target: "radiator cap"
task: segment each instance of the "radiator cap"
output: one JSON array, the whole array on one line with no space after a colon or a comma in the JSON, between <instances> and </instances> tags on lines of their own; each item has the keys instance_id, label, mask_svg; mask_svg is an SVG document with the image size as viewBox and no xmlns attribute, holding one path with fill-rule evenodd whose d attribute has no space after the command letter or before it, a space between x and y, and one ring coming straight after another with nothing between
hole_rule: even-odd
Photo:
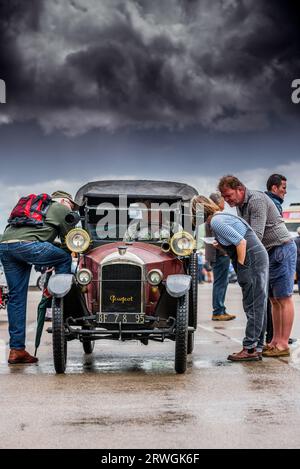
<instances>
[{"instance_id":1,"label":"radiator cap","mask_svg":"<svg viewBox=\"0 0 300 469\"><path fill-rule=\"evenodd\" d=\"M119 254L120 256L124 256L126 254L127 250L127 246L119 246L118 248Z\"/></svg>"}]
</instances>

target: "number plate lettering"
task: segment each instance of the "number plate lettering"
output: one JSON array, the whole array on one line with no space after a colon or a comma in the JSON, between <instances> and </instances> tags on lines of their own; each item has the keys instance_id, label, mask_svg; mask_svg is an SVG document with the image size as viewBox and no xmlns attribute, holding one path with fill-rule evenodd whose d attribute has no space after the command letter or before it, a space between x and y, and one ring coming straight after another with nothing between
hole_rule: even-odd
<instances>
[{"instance_id":1,"label":"number plate lettering","mask_svg":"<svg viewBox=\"0 0 300 469\"><path fill-rule=\"evenodd\" d=\"M99 313L98 315L97 322L101 324L114 324L118 323L127 324L141 324L141 325L145 324L145 314L141 313Z\"/></svg>"}]
</instances>

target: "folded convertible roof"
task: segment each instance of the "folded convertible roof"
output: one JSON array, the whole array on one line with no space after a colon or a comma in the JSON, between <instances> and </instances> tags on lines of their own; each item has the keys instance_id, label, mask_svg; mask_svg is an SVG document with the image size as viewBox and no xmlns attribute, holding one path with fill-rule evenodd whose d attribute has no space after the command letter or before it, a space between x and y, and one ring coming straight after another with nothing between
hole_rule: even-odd
<instances>
[{"instance_id":1,"label":"folded convertible roof","mask_svg":"<svg viewBox=\"0 0 300 469\"><path fill-rule=\"evenodd\" d=\"M140 180L104 180L100 181L89 182L79 189L75 197L75 202L80 206L84 204L85 198L94 197L112 197L122 195L126 195L127 197L156 198L171 198L179 200L190 200L193 196L198 195L197 190L191 186L183 183L168 181Z\"/></svg>"}]
</instances>

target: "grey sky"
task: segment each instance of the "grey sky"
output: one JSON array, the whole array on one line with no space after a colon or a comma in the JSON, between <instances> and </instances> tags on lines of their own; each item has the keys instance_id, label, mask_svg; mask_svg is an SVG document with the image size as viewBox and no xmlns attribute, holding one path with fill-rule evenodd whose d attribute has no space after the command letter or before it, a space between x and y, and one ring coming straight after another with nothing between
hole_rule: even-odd
<instances>
[{"instance_id":1,"label":"grey sky","mask_svg":"<svg viewBox=\"0 0 300 469\"><path fill-rule=\"evenodd\" d=\"M7 106L3 109L2 122L37 121L46 133L56 129L69 135L81 135L93 129L117 130L124 129L172 128L176 130L196 125L209 131L234 132L268 129L275 123L288 126L299 113L291 103L291 83L299 69L299 9L293 2L277 0L270 2L259 0L155 0L58 0L50 2L43 0L2 0L0 20L2 49L0 63L1 78L7 81Z\"/></svg>"}]
</instances>

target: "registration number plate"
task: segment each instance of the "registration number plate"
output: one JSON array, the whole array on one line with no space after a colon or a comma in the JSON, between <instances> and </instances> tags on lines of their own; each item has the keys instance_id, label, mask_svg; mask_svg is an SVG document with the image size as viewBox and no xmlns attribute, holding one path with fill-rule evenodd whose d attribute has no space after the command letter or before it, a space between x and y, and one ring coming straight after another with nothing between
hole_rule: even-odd
<instances>
[{"instance_id":1,"label":"registration number plate","mask_svg":"<svg viewBox=\"0 0 300 469\"><path fill-rule=\"evenodd\" d=\"M126 324L145 324L145 314L127 313L99 313L97 316L97 322L99 323L106 324L110 323L111 324L115 324L119 323Z\"/></svg>"}]
</instances>

